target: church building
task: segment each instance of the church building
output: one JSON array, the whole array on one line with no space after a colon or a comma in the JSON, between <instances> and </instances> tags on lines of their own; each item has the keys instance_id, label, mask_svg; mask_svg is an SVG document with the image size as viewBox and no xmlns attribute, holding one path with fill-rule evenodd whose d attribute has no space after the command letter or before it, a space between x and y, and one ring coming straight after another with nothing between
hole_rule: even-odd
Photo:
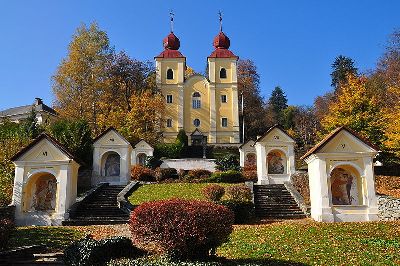
<instances>
[{"instance_id":1,"label":"church building","mask_svg":"<svg viewBox=\"0 0 400 266\"><path fill-rule=\"evenodd\" d=\"M174 142L180 129L184 129L189 138L189 145L196 145L205 141L209 144L240 143L239 131L238 91L237 82L237 64L238 56L229 50L230 40L222 30L222 25L220 31L213 41L214 50L207 59L208 78L198 74L185 78L186 58L179 50L180 46L180 40L174 33L172 27L170 33L163 41L164 51L155 57L156 65L156 82L165 99L166 109L163 119L164 123L162 129L164 141L168 143Z\"/></svg>"}]
</instances>

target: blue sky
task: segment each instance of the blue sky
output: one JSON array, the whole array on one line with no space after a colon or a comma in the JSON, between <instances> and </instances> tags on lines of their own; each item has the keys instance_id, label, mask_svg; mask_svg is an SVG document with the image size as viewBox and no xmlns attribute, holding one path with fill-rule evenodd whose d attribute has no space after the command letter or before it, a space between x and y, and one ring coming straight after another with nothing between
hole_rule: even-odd
<instances>
[{"instance_id":1,"label":"blue sky","mask_svg":"<svg viewBox=\"0 0 400 266\"><path fill-rule=\"evenodd\" d=\"M351 1L347 0L317 1L294 0L290 1L161 1L88 1L14 1L2 1L0 8L0 109L33 103L34 97L42 97L47 104L52 102L51 78L62 59L66 56L68 44L76 28L82 23L89 24L96 20L101 28L107 32L111 43L118 50L124 50L132 57L142 60L151 60L162 51L162 39L169 33L169 9L175 12L175 32L181 41L181 51L187 58L187 64L197 71L204 71L207 57L213 50L212 41L218 30L218 11L222 10L224 17L223 23L224 31L231 39L231 50L240 57L253 60L257 66L261 79L261 89L263 97L268 97L275 86L280 85L286 93L290 104L303 105L310 105L316 96L321 95L330 89L330 79L331 65L335 57L340 54L353 58L361 72L374 68L378 57L382 54L388 35L395 29L400 27L400 1Z\"/></svg>"}]
</instances>

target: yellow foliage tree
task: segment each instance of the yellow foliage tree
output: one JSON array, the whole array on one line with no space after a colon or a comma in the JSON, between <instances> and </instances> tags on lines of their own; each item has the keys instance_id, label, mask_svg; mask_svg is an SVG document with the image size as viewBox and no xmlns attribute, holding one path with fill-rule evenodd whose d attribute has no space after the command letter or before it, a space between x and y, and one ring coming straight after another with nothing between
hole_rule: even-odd
<instances>
[{"instance_id":1,"label":"yellow foliage tree","mask_svg":"<svg viewBox=\"0 0 400 266\"><path fill-rule=\"evenodd\" d=\"M394 153L398 157L400 158L400 88L396 87L390 87L387 91L389 98L393 101L398 103L391 107L387 107L383 109L383 116L387 122L387 127L386 125L385 133L386 139L384 143L388 150Z\"/></svg>"},{"instance_id":2,"label":"yellow foliage tree","mask_svg":"<svg viewBox=\"0 0 400 266\"><path fill-rule=\"evenodd\" d=\"M342 85L341 86L336 99L330 103L328 112L321 122L322 130L320 133L321 136L340 126L347 126L357 132L377 145L381 145L384 140L384 133L385 122L381 115L377 99L373 96L371 97L368 93L366 86L366 77L357 77L353 75L348 75L348 82Z\"/></svg>"}]
</instances>

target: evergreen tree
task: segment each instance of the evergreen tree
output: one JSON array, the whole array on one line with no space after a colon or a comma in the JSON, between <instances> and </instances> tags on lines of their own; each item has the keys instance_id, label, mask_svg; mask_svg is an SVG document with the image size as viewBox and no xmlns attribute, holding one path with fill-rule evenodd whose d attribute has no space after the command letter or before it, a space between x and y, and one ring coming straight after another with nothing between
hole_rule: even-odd
<instances>
[{"instance_id":1,"label":"evergreen tree","mask_svg":"<svg viewBox=\"0 0 400 266\"><path fill-rule=\"evenodd\" d=\"M272 92L270 97L268 101L268 107L269 111L272 113L274 123L280 124L283 125L285 121L285 119L284 110L288 107L287 100L286 96L282 89L278 86L272 91Z\"/></svg>"},{"instance_id":2,"label":"evergreen tree","mask_svg":"<svg viewBox=\"0 0 400 266\"><path fill-rule=\"evenodd\" d=\"M332 78L331 86L335 88L335 93L338 88L339 88L341 84L343 84L347 82L347 75L352 75L357 76L358 74L358 69L354 66L354 62L351 58L341 55L340 55L335 58L334 64L333 62L332 67L331 79Z\"/></svg>"}]
</instances>

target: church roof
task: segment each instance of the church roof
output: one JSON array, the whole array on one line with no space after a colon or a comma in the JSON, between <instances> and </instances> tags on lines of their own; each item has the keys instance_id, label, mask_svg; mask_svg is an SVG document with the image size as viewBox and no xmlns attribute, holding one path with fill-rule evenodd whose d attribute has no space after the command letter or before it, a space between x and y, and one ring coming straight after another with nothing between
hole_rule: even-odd
<instances>
[{"instance_id":1,"label":"church roof","mask_svg":"<svg viewBox=\"0 0 400 266\"><path fill-rule=\"evenodd\" d=\"M344 130L346 131L365 144L370 147L379 152L380 148L361 136L357 133L349 128L345 127L346 126L341 126L333 131L329 134L321 141L312 148L305 154L300 158L301 160L305 159L311 155L318 152L319 151L336 136L340 132Z\"/></svg>"},{"instance_id":2,"label":"church roof","mask_svg":"<svg viewBox=\"0 0 400 266\"><path fill-rule=\"evenodd\" d=\"M42 133L25 147L23 148L13 156L10 160L12 161L16 161L23 155L27 152L42 140L45 139L49 141L51 143L70 159L74 160L75 161L80 165L84 165L84 163L78 158L74 155L63 145L54 138L48 134L46 133Z\"/></svg>"},{"instance_id":3,"label":"church roof","mask_svg":"<svg viewBox=\"0 0 400 266\"><path fill-rule=\"evenodd\" d=\"M56 116L57 112L52 108L43 103L41 99L37 98L36 97L36 101L34 104L15 107L0 111L0 117L4 118L13 116L17 115L26 114L30 113L33 109L37 112L46 112Z\"/></svg>"},{"instance_id":4,"label":"church roof","mask_svg":"<svg viewBox=\"0 0 400 266\"><path fill-rule=\"evenodd\" d=\"M163 40L164 51L162 52L157 56L154 58L184 58L184 56L178 51L180 47L180 41L178 37L171 31L169 35L166 36Z\"/></svg>"},{"instance_id":5,"label":"church roof","mask_svg":"<svg viewBox=\"0 0 400 266\"><path fill-rule=\"evenodd\" d=\"M228 36L221 30L215 38L214 37L213 45L215 49L208 58L237 58L239 57L235 55L229 50L230 44L230 40Z\"/></svg>"}]
</instances>

